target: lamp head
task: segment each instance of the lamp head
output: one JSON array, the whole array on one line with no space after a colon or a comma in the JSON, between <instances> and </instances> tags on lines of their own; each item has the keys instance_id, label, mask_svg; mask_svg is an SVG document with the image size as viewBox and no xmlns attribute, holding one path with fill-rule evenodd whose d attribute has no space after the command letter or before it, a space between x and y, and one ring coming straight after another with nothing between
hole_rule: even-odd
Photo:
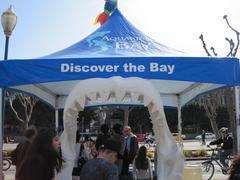
<instances>
[{"instance_id":1,"label":"lamp head","mask_svg":"<svg viewBox=\"0 0 240 180\"><path fill-rule=\"evenodd\" d=\"M17 21L17 17L14 11L13 10L12 6L10 6L6 11L2 13L1 20L2 25L3 29L5 35L9 37L12 33L12 32L14 29L16 25Z\"/></svg>"}]
</instances>

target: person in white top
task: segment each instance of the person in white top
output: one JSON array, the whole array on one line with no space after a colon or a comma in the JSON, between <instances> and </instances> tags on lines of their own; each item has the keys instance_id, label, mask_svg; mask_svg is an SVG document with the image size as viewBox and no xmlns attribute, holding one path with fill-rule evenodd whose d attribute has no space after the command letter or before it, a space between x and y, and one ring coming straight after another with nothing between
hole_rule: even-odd
<instances>
[{"instance_id":1,"label":"person in white top","mask_svg":"<svg viewBox=\"0 0 240 180\"><path fill-rule=\"evenodd\" d=\"M151 166L151 162L149 158L147 156L147 148L145 146L141 146L139 149L137 154L133 162L133 180L153 180L153 175Z\"/></svg>"}]
</instances>

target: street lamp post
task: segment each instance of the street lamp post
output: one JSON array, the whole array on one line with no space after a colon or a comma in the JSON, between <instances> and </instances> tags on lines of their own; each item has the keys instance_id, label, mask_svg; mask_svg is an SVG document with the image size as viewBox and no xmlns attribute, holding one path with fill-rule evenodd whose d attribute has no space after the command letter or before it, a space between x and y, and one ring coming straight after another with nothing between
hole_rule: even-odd
<instances>
[{"instance_id":1,"label":"street lamp post","mask_svg":"<svg viewBox=\"0 0 240 180\"><path fill-rule=\"evenodd\" d=\"M9 39L16 25L17 21L17 17L12 8L12 6L10 6L6 11L2 13L1 20L2 25L4 33L6 38L5 45L4 60L7 60L8 58L8 53ZM1 98L2 109L1 110L2 115L0 118L1 118L0 125L0 163L0 177L3 177L2 169L3 167L3 152L2 154L3 148L3 125L5 118L5 92L3 88L2 88L0 93L2 97Z\"/></svg>"},{"instance_id":2,"label":"street lamp post","mask_svg":"<svg viewBox=\"0 0 240 180\"><path fill-rule=\"evenodd\" d=\"M12 8L12 6L10 6L6 11L2 13L1 20L2 25L4 33L6 38L5 45L4 60L7 60L8 56L8 51L9 39L16 25L17 21L17 17Z\"/></svg>"}]
</instances>

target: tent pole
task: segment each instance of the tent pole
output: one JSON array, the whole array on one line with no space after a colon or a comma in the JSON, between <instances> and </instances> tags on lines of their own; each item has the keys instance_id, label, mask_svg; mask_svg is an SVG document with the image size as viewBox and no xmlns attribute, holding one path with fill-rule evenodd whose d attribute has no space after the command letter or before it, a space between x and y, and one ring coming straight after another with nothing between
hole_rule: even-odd
<instances>
[{"instance_id":1,"label":"tent pole","mask_svg":"<svg viewBox=\"0 0 240 180\"><path fill-rule=\"evenodd\" d=\"M3 92L4 91L1 87L0 89L0 152L1 150L0 155L0 179L3 179L3 175L4 175L2 170L3 166L3 113L4 115L3 110L3 97L4 99Z\"/></svg>"},{"instance_id":2,"label":"tent pole","mask_svg":"<svg viewBox=\"0 0 240 180\"><path fill-rule=\"evenodd\" d=\"M181 96L177 95L177 103L178 107L177 105L178 115L178 133L179 143L181 147L183 147L182 136L182 125L181 110L180 97Z\"/></svg>"},{"instance_id":3,"label":"tent pole","mask_svg":"<svg viewBox=\"0 0 240 180\"><path fill-rule=\"evenodd\" d=\"M58 109L55 109L55 128L58 133L59 121L59 114Z\"/></svg>"},{"instance_id":4,"label":"tent pole","mask_svg":"<svg viewBox=\"0 0 240 180\"><path fill-rule=\"evenodd\" d=\"M240 96L239 94L240 92L240 86L236 86L235 88L234 86L235 96L235 104L236 120L236 124L237 140L237 152L240 153L240 98L239 100Z\"/></svg>"}]
</instances>

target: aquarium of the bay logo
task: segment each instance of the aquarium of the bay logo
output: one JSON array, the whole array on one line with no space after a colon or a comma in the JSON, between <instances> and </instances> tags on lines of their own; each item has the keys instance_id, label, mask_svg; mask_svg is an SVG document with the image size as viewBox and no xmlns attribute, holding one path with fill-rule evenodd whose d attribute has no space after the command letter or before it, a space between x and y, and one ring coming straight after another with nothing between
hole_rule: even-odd
<instances>
[{"instance_id":1,"label":"aquarium of the bay logo","mask_svg":"<svg viewBox=\"0 0 240 180\"><path fill-rule=\"evenodd\" d=\"M105 51L111 48L118 49L143 49L148 50L149 46L153 44L152 43L141 38L142 37L134 36L136 37L130 36L116 36L112 35L111 31L99 31L88 37L87 40L89 47L97 47L101 48L102 51Z\"/></svg>"},{"instance_id":2,"label":"aquarium of the bay logo","mask_svg":"<svg viewBox=\"0 0 240 180\"><path fill-rule=\"evenodd\" d=\"M112 47L111 45L108 45L106 41L102 40L105 35L111 32L109 31L104 31L100 32L97 32L91 35L87 38L87 43L88 41L89 47L95 46L93 47L100 47L102 51L105 51Z\"/></svg>"}]
</instances>

